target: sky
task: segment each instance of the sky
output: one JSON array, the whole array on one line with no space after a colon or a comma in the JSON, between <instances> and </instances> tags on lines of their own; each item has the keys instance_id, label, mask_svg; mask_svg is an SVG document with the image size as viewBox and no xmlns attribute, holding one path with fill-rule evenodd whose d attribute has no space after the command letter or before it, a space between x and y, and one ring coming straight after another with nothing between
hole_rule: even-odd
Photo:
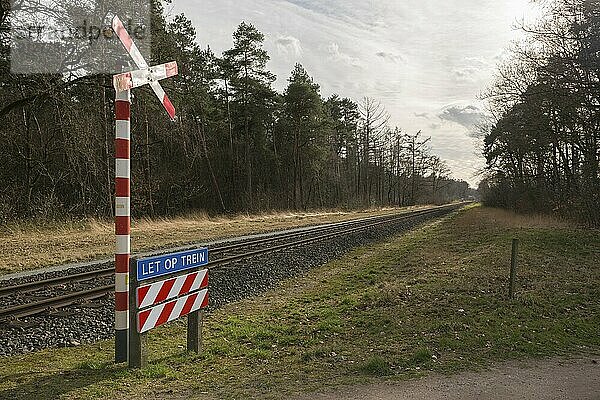
<instances>
[{"instance_id":1,"label":"sky","mask_svg":"<svg viewBox=\"0 0 600 400\"><path fill-rule=\"evenodd\" d=\"M455 178L466 180L475 188L481 178L477 174L485 165L478 140L473 138L474 126L484 114L485 105L478 98L492 82L496 66L505 54L510 42L519 38L521 33L515 28L517 21L534 19L535 13L528 0L229 0L175 0L167 10L172 15L183 13L194 23L200 45L209 45L217 55L232 46L232 33L242 20L254 24L265 36L264 46L271 58L268 68L277 75L276 88L282 91L296 62L300 62L321 87L321 93L325 98L335 93L358 101L366 96L379 99L391 115L391 124L412 135L420 130L431 139L432 151L447 162Z\"/></svg>"}]
</instances>

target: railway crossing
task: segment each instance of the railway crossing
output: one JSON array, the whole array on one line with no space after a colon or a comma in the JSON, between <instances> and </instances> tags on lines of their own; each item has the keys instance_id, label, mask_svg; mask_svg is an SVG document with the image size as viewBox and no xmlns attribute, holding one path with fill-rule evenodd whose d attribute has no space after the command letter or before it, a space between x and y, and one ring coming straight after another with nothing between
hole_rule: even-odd
<instances>
[{"instance_id":1,"label":"railway crossing","mask_svg":"<svg viewBox=\"0 0 600 400\"><path fill-rule=\"evenodd\" d=\"M117 363L128 361L129 322L129 269L131 249L130 227L131 211L131 160L131 90L145 85L150 86L167 112L172 121L176 116L175 108L158 81L178 75L178 67L176 61L152 67L147 63L118 16L114 16L112 23L112 28L135 64L140 69L113 76L113 83L116 93L115 105L116 125L115 155L116 161L115 192L115 228L116 236L115 269L115 359Z\"/></svg>"}]
</instances>

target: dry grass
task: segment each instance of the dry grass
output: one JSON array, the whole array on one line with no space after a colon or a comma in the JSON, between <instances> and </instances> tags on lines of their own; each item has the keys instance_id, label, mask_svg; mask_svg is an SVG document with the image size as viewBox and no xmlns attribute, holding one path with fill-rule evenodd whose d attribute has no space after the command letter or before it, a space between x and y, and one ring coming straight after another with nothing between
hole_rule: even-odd
<instances>
[{"instance_id":1,"label":"dry grass","mask_svg":"<svg viewBox=\"0 0 600 400\"><path fill-rule=\"evenodd\" d=\"M203 213L196 213L183 217L137 220L132 223L132 252L143 252L168 247L208 241L216 239L330 222L335 222L416 209L414 207L401 209L390 208L351 212L331 211L302 213L294 212L284 212L256 215L240 215L233 217L210 217ZM110 258L114 247L114 227L112 221L91 219L83 222L50 226L36 226L29 224L17 224L5 227L0 234L0 252L3 256L0 266L0 275L67 263Z\"/></svg>"},{"instance_id":2,"label":"dry grass","mask_svg":"<svg viewBox=\"0 0 600 400\"><path fill-rule=\"evenodd\" d=\"M567 220L558 216L553 216L545 214L522 214L502 209L492 208L488 208L486 211L488 217L492 223L504 228L515 228L519 229L526 228L558 228L562 229L569 228L578 228L579 226L575 222ZM476 212L469 215L474 225L479 217ZM467 220L462 222L468 222Z\"/></svg>"}]
</instances>

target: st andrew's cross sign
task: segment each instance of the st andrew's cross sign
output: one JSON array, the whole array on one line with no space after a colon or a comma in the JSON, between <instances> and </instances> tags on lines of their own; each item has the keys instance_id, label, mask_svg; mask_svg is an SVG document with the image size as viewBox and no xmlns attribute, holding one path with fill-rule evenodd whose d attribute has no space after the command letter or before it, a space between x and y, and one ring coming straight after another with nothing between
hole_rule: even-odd
<instances>
[{"instance_id":1,"label":"st andrew's cross sign","mask_svg":"<svg viewBox=\"0 0 600 400\"><path fill-rule=\"evenodd\" d=\"M113 82L116 92L115 110L116 116L116 134L115 149L116 167L115 190L115 220L116 240L115 263L115 361L118 363L127 361L128 357L129 323L129 272L131 248L130 229L130 220L131 216L130 207L130 176L131 166L130 162L131 134L130 128L131 90L146 84L150 86L167 112L171 120L175 120L175 109L159 82L160 80L172 77L178 74L177 62L173 62L152 67L147 63L117 15L112 20L112 28L139 70L114 75Z\"/></svg>"}]
</instances>

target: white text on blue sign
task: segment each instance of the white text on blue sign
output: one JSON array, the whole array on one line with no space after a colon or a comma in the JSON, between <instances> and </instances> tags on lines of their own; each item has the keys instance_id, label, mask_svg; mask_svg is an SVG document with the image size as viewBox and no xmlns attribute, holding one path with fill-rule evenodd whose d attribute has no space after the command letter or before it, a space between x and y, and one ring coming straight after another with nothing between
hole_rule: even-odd
<instances>
[{"instance_id":1,"label":"white text on blue sign","mask_svg":"<svg viewBox=\"0 0 600 400\"><path fill-rule=\"evenodd\" d=\"M204 266L208 264L208 248L202 248L193 250L177 253L142 259L137 261L137 280L141 281L165 275L173 274L180 271L184 271Z\"/></svg>"}]
</instances>

